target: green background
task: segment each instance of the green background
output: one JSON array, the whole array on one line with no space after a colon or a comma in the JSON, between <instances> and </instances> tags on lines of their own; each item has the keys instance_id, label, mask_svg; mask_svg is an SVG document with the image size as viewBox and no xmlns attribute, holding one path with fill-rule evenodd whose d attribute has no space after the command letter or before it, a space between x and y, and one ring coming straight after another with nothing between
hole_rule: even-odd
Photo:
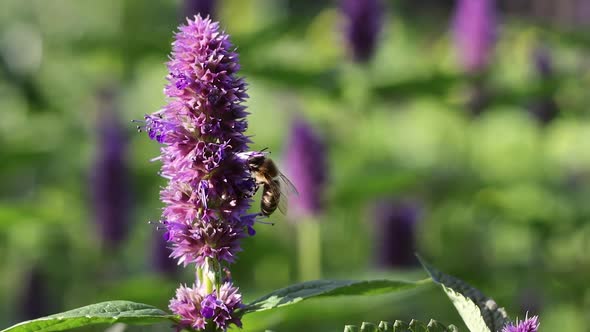
<instances>
[{"instance_id":1,"label":"green background","mask_svg":"<svg viewBox=\"0 0 590 332\"><path fill-rule=\"evenodd\" d=\"M499 39L485 84L493 91L489 106L480 117L471 116L465 106L471 80L459 68L449 31L449 10L410 8L400 1L390 1L376 55L366 67L350 62L341 30L342 20L335 1L301 2L300 10L289 10L286 1L260 0L222 0L216 16L238 47L243 73L249 85L249 130L257 150L268 146L279 161L286 144L291 119L302 114L326 140L330 179L325 191L326 211L318 218L321 236L321 257L323 278L353 279L390 277L417 280L426 276L419 268L377 270L372 263L373 203L382 198L409 199L421 202L422 210L416 233L418 251L439 269L468 281L506 307L513 317L524 317L523 302L533 302L539 310L542 331L588 331L590 320L590 209L587 201L590 196L589 37L588 28L546 24L525 16L503 15ZM19 321L29 271L35 266L43 271L44 286L38 295L48 314L104 300L121 299L149 303L165 309L178 284L194 281L190 268L171 278L154 273L150 261L154 227L146 222L159 219L158 191L165 181L156 175L160 164L148 161L158 155L158 145L136 131L131 121L159 109L165 102L162 92L172 34L181 19L179 1L80 1L70 0L40 1L0 0L0 36L3 64L0 86L0 329ZM244 331L259 331L267 328L279 331L341 331L344 325L370 321L431 318L460 326L460 319L441 291L433 287L393 296L340 298L311 301L284 309L250 315L244 320ZM128 157L133 196L130 237L118 251L107 253L101 250L92 211L90 174L96 153L97 91L106 85L117 87L117 108L129 134ZM276 226L257 225L258 235L244 241L244 250L231 271L247 300L299 280L296 224L275 213ZM526 104L550 91L561 109L560 117L544 127L528 114ZM532 54L542 43L553 55L556 74L550 82L541 82L534 71ZM167 330L168 326L127 328L131 330Z\"/></svg>"}]
</instances>

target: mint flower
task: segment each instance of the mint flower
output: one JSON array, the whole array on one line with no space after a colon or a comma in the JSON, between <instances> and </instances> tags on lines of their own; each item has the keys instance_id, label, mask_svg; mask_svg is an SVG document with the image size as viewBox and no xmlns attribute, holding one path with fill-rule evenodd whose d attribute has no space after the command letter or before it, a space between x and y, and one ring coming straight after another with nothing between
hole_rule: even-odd
<instances>
[{"instance_id":1,"label":"mint flower","mask_svg":"<svg viewBox=\"0 0 590 332\"><path fill-rule=\"evenodd\" d=\"M174 276L178 269L178 267L175 260L170 257L171 251L168 247L168 242L164 238L161 232L155 230L152 235L151 252L150 261L152 269L156 272L164 276Z\"/></svg>"},{"instance_id":2,"label":"mint flower","mask_svg":"<svg viewBox=\"0 0 590 332\"><path fill-rule=\"evenodd\" d=\"M509 324L503 328L502 332L537 332L540 324L538 321L538 316L533 316L533 317L525 319L524 321L516 322L516 324L517 325Z\"/></svg>"},{"instance_id":3,"label":"mint flower","mask_svg":"<svg viewBox=\"0 0 590 332\"><path fill-rule=\"evenodd\" d=\"M495 4L494 0L458 0L453 25L453 30L455 43L462 66L468 72L476 72L483 71L489 63L492 51L495 45L496 37L496 19Z\"/></svg>"},{"instance_id":4,"label":"mint flower","mask_svg":"<svg viewBox=\"0 0 590 332\"><path fill-rule=\"evenodd\" d=\"M212 294L207 294L203 286L198 284L191 287L181 286L177 289L175 298L170 301L170 309L181 317L179 329L186 328L201 330L205 329L206 325L211 323L215 324L217 328L225 331L231 323L241 327L241 320L237 317L233 317L232 314L236 309L242 307L242 300L237 288L226 282L220 288L218 293L215 289Z\"/></svg>"},{"instance_id":5,"label":"mint flower","mask_svg":"<svg viewBox=\"0 0 590 332\"><path fill-rule=\"evenodd\" d=\"M195 15L199 15L202 17L213 16L215 9L215 4L216 0L184 0L183 5L183 13L185 17L192 17Z\"/></svg>"},{"instance_id":6,"label":"mint flower","mask_svg":"<svg viewBox=\"0 0 590 332\"><path fill-rule=\"evenodd\" d=\"M169 307L179 318L179 330L186 328L202 330L207 326L215 325L214 331L226 330L231 323L241 327L240 317L233 312L242 305L241 296L232 284L223 280L221 276L229 273L224 265L234 262L239 251L241 238L255 234L253 226L257 214L247 214L256 185L247 167L249 138L244 134L247 127L245 106L241 105L247 97L245 82L236 75L240 67L228 35L221 31L218 23L197 16L192 20L188 19L187 24L180 27L172 46L172 52L168 66L168 83L164 90L168 98L168 104L158 111L145 117L145 125L139 128L146 131L150 138L162 144L160 156L156 159L162 162L161 174L169 183L160 191L160 198L165 205L160 223L173 258L183 265L195 264L197 280L193 287L180 286Z\"/></svg>"},{"instance_id":7,"label":"mint flower","mask_svg":"<svg viewBox=\"0 0 590 332\"><path fill-rule=\"evenodd\" d=\"M559 116L560 110L552 94L548 94L532 102L529 106L529 111L541 124L546 125ZM540 48L535 50L533 55L534 65L538 80L543 84L548 82L554 78L555 74L551 55L548 49Z\"/></svg>"},{"instance_id":8,"label":"mint flower","mask_svg":"<svg viewBox=\"0 0 590 332\"><path fill-rule=\"evenodd\" d=\"M90 180L92 189L93 207L97 228L103 250L110 251L116 250L126 239L129 231L131 206L131 196L129 178L129 169L126 157L128 141L124 128L117 116L115 91L111 88L105 88L100 91L97 99L98 105L97 151Z\"/></svg>"},{"instance_id":9,"label":"mint flower","mask_svg":"<svg viewBox=\"0 0 590 332\"><path fill-rule=\"evenodd\" d=\"M240 239L247 236L256 216L247 214L255 184L238 153L247 151L249 140L244 133L247 126L244 118L247 113L241 103L247 98L244 81L236 75L239 68L238 59L227 34L220 31L218 23L196 16L176 33L171 59L168 63L169 74L165 92L170 102L161 110L146 117L145 128L151 138L163 144L160 159L163 164L160 174L170 182L161 192L161 200L166 204L161 221L166 229L166 238L170 243L173 257L186 266L192 263L202 266L207 258L230 263L234 261L236 253L240 251Z\"/></svg>"},{"instance_id":10,"label":"mint flower","mask_svg":"<svg viewBox=\"0 0 590 332\"><path fill-rule=\"evenodd\" d=\"M382 28L384 8L381 0L342 0L341 9L345 19L344 26L344 34L353 58L356 62L363 63L368 62L375 52L381 28Z\"/></svg>"},{"instance_id":11,"label":"mint flower","mask_svg":"<svg viewBox=\"0 0 590 332\"><path fill-rule=\"evenodd\" d=\"M48 313L49 305L48 283L47 276L41 265L35 263L31 267L23 281L18 305L20 317L25 320L33 319L44 316Z\"/></svg>"},{"instance_id":12,"label":"mint flower","mask_svg":"<svg viewBox=\"0 0 590 332\"><path fill-rule=\"evenodd\" d=\"M326 148L322 139L304 119L298 119L293 122L286 150L285 161L285 173L297 188L298 194L290 198L290 212L295 217L300 217L313 216L319 214L323 208L323 196L326 185L327 175L327 167Z\"/></svg>"},{"instance_id":13,"label":"mint flower","mask_svg":"<svg viewBox=\"0 0 590 332\"><path fill-rule=\"evenodd\" d=\"M388 200L377 201L372 212L374 220L374 238L373 242L374 250L374 260L377 267L385 269L400 267L402 268L414 266L417 262L415 254L416 250L416 229L419 223L421 211L419 205L415 202L407 200Z\"/></svg>"}]
</instances>

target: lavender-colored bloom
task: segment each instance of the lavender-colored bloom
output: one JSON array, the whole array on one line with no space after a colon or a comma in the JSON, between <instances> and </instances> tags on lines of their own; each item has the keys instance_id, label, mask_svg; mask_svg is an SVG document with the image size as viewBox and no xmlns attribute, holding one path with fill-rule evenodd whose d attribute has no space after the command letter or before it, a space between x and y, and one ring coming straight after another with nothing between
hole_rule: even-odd
<instances>
[{"instance_id":1,"label":"lavender-colored bloom","mask_svg":"<svg viewBox=\"0 0 590 332\"><path fill-rule=\"evenodd\" d=\"M242 307L242 300L237 288L233 287L230 283L225 283L220 287L219 291L215 290L210 294L205 294L203 287L196 285L190 288L181 285L176 292L176 297L170 301L170 308L172 312L180 316L180 323L179 328L190 328L200 330L205 329L206 325L210 323L214 323L218 329L225 331L231 323L241 327L241 321L239 317L232 315L235 310Z\"/></svg>"},{"instance_id":2,"label":"lavender-colored bloom","mask_svg":"<svg viewBox=\"0 0 590 332\"><path fill-rule=\"evenodd\" d=\"M490 101L490 93L487 89L482 82L477 81L472 84L470 88L469 95L466 107L472 116L476 117L480 115L484 112Z\"/></svg>"},{"instance_id":3,"label":"lavender-colored bloom","mask_svg":"<svg viewBox=\"0 0 590 332\"><path fill-rule=\"evenodd\" d=\"M105 90L100 93L98 98L99 106L98 150L91 180L92 185L95 216L103 248L108 250L116 249L125 239L128 233L130 208L129 172L126 159L127 137L119 120L116 115L115 108L114 92L110 90Z\"/></svg>"},{"instance_id":4,"label":"lavender-colored bloom","mask_svg":"<svg viewBox=\"0 0 590 332\"><path fill-rule=\"evenodd\" d=\"M484 70L488 66L496 40L496 30L497 26L495 4L494 0L458 0L455 13L453 25L453 29L455 44L458 53L463 67L467 72L479 72Z\"/></svg>"},{"instance_id":5,"label":"lavender-colored bloom","mask_svg":"<svg viewBox=\"0 0 590 332\"><path fill-rule=\"evenodd\" d=\"M416 228L420 212L416 204L405 201L398 201L384 200L376 203L374 210L374 219L375 223L374 236L374 257L376 265L380 268L407 267L415 265L417 261L415 256L416 246Z\"/></svg>"},{"instance_id":6,"label":"lavender-colored bloom","mask_svg":"<svg viewBox=\"0 0 590 332\"><path fill-rule=\"evenodd\" d=\"M290 212L296 217L312 216L320 213L322 209L323 193L325 188L327 175L327 165L326 150L323 142L319 135L317 135L308 123L301 119L297 119L292 124L288 144L286 148L285 163L285 173L292 182L298 191L298 195L293 195L290 198Z\"/></svg>"},{"instance_id":7,"label":"lavender-colored bloom","mask_svg":"<svg viewBox=\"0 0 590 332\"><path fill-rule=\"evenodd\" d=\"M174 275L177 271L177 265L174 259L170 257L171 251L168 247L168 243L161 232L156 231L153 236L152 249L152 266L155 271L163 275L167 275L169 276Z\"/></svg>"},{"instance_id":8,"label":"lavender-colored bloom","mask_svg":"<svg viewBox=\"0 0 590 332\"><path fill-rule=\"evenodd\" d=\"M559 112L559 108L552 95L550 95L538 100L533 101L529 107L529 112L542 124L548 124L558 116ZM535 50L534 57L534 66L538 76L541 81L547 81L552 79L554 75L552 60L548 50L542 48Z\"/></svg>"},{"instance_id":9,"label":"lavender-colored bloom","mask_svg":"<svg viewBox=\"0 0 590 332\"><path fill-rule=\"evenodd\" d=\"M142 129L146 130L150 138L162 144L160 159L163 163L160 174L169 182L161 191L160 198L165 203L161 223L166 231L164 235L172 251L171 255L182 265L197 264L197 284L191 288L181 286L177 291L177 297L170 302L170 309L180 317L179 330L183 328L204 329L207 324L215 324L218 330L226 330L230 324L241 325L240 318L233 313L241 304L241 296L231 282L221 283L220 277L223 272L223 265L234 262L242 238L254 234L253 225L257 214L247 214L256 186L255 182L247 167L248 156L256 152L247 152L249 140L244 133L247 127L245 118L247 113L242 103L247 97L244 81L236 75L239 69L238 56L234 51L228 35L221 31L217 22L197 16L192 20L188 19L175 36L165 91L169 101L163 109L145 117L145 125Z\"/></svg>"},{"instance_id":10,"label":"lavender-colored bloom","mask_svg":"<svg viewBox=\"0 0 590 332\"><path fill-rule=\"evenodd\" d=\"M521 313L525 314L529 312L537 313L541 311L544 305L542 293L539 289L535 288L524 288L518 295L517 302Z\"/></svg>"},{"instance_id":11,"label":"lavender-colored bloom","mask_svg":"<svg viewBox=\"0 0 590 332\"><path fill-rule=\"evenodd\" d=\"M368 62L375 52L383 22L384 7L381 0L342 0L341 9L345 19L344 26L344 34L353 58L356 62L363 63Z\"/></svg>"},{"instance_id":12,"label":"lavender-colored bloom","mask_svg":"<svg viewBox=\"0 0 590 332\"><path fill-rule=\"evenodd\" d=\"M24 287L21 294L21 304L20 313L22 320L28 320L44 316L48 313L47 302L48 295L45 285L46 281L43 272L38 265L34 265L28 273L28 278L23 285Z\"/></svg>"},{"instance_id":13,"label":"lavender-colored bloom","mask_svg":"<svg viewBox=\"0 0 590 332\"><path fill-rule=\"evenodd\" d=\"M183 5L183 13L184 17L192 17L196 15L200 15L202 17L214 16L215 6L216 0L184 0Z\"/></svg>"},{"instance_id":14,"label":"lavender-colored bloom","mask_svg":"<svg viewBox=\"0 0 590 332\"><path fill-rule=\"evenodd\" d=\"M249 140L244 133L247 125L244 119L247 113L241 103L247 98L244 81L236 75L239 69L238 56L234 51L228 35L220 31L218 23L196 16L176 34L171 59L168 63L169 75L165 92L170 102L161 110L146 117L146 129L150 137L163 144L160 160L164 163L160 174L170 182L161 192L161 200L166 204L161 221L167 230L166 237L172 249L172 256L185 265L193 263L203 266L206 258L232 263L240 247L240 239L247 236L256 216L246 214L255 185L242 158L237 154L247 151Z\"/></svg>"},{"instance_id":15,"label":"lavender-colored bloom","mask_svg":"<svg viewBox=\"0 0 590 332\"><path fill-rule=\"evenodd\" d=\"M543 48L539 48L535 50L533 56L534 62L534 66L537 72L541 78L552 78L554 71L553 66L553 62L550 54L548 49Z\"/></svg>"},{"instance_id":16,"label":"lavender-colored bloom","mask_svg":"<svg viewBox=\"0 0 590 332\"><path fill-rule=\"evenodd\" d=\"M503 332L537 332L540 324L538 321L538 317L537 316L533 316L533 317L525 319L524 321L516 322L516 325L511 324L511 323L504 327L502 331Z\"/></svg>"}]
</instances>

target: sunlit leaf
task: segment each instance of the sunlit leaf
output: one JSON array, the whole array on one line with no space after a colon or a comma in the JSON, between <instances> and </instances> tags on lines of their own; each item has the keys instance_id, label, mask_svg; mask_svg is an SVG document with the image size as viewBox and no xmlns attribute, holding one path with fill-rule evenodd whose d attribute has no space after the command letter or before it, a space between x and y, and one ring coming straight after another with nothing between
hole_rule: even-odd
<instances>
[{"instance_id":1,"label":"sunlit leaf","mask_svg":"<svg viewBox=\"0 0 590 332\"><path fill-rule=\"evenodd\" d=\"M504 325L508 322L508 317L506 312L503 308L499 308L495 301L487 297L480 291L461 280L452 276L444 274L420 259L423 266L430 275L433 281L441 286L447 295L451 300L467 326L471 332L495 332L501 330Z\"/></svg>"},{"instance_id":2,"label":"sunlit leaf","mask_svg":"<svg viewBox=\"0 0 590 332\"><path fill-rule=\"evenodd\" d=\"M455 326L451 325L447 327L437 321L431 320L428 324L415 320L413 320L409 323L397 320L394 324L382 321L378 325L368 322L362 322L360 329L354 325L346 325L344 331L375 332L457 332L457 328Z\"/></svg>"},{"instance_id":3,"label":"sunlit leaf","mask_svg":"<svg viewBox=\"0 0 590 332\"><path fill-rule=\"evenodd\" d=\"M174 316L154 307L144 304L125 301L110 301L94 304L49 316L19 323L0 332L40 332L59 331L91 325L105 323L109 324L122 323L138 325L147 324L153 324L167 321L174 322Z\"/></svg>"},{"instance_id":4,"label":"sunlit leaf","mask_svg":"<svg viewBox=\"0 0 590 332\"><path fill-rule=\"evenodd\" d=\"M293 285L282 289L277 290L256 300L249 304L243 309L245 313L267 310L293 304L314 297L321 297L347 295L376 295L396 292L411 289L430 282L430 279L415 282L388 280L357 281L343 280L322 280L310 281Z\"/></svg>"}]
</instances>

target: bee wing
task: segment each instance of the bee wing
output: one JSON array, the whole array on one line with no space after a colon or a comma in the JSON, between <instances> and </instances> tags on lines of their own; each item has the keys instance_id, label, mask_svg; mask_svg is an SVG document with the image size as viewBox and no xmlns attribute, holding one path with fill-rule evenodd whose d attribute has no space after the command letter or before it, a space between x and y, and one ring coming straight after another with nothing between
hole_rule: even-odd
<instances>
[{"instance_id":1,"label":"bee wing","mask_svg":"<svg viewBox=\"0 0 590 332\"><path fill-rule=\"evenodd\" d=\"M288 210L288 199L290 195L298 195L298 191L292 182L283 174L279 172L278 180L280 184L279 186L280 194L280 198L278 207L280 212L284 215L286 215Z\"/></svg>"},{"instance_id":2,"label":"bee wing","mask_svg":"<svg viewBox=\"0 0 590 332\"><path fill-rule=\"evenodd\" d=\"M299 194L295 186L283 173L279 173L279 180L281 183L282 192L286 193L288 195L294 195L298 196Z\"/></svg>"},{"instance_id":3,"label":"bee wing","mask_svg":"<svg viewBox=\"0 0 590 332\"><path fill-rule=\"evenodd\" d=\"M284 215L286 215L288 211L288 196L283 193L281 189L281 196L278 204L278 208L280 212Z\"/></svg>"}]
</instances>

